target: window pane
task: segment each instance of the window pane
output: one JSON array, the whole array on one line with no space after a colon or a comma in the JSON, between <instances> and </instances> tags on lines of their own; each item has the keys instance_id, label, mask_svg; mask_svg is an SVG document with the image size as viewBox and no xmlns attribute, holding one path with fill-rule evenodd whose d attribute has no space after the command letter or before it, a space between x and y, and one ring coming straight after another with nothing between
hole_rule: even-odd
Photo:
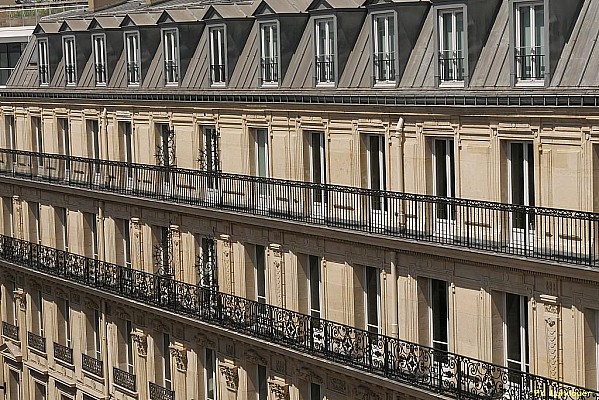
<instances>
[{"instance_id":1,"label":"window pane","mask_svg":"<svg viewBox=\"0 0 599 400\"><path fill-rule=\"evenodd\" d=\"M447 286L446 282L432 279L431 284L431 295L433 342L433 347L440 350L448 350L448 331L447 327L448 321L448 309Z\"/></svg>"}]
</instances>

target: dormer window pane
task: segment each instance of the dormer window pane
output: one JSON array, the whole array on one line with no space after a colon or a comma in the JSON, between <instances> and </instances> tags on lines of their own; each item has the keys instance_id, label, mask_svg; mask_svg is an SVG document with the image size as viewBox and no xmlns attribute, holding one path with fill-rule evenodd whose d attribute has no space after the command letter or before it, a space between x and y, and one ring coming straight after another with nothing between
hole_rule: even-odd
<instances>
[{"instance_id":1,"label":"dormer window pane","mask_svg":"<svg viewBox=\"0 0 599 400\"><path fill-rule=\"evenodd\" d=\"M261 27L261 76L263 84L278 84L278 70L279 66L278 61L278 35L277 26L274 22L270 24L263 24Z\"/></svg>"},{"instance_id":2,"label":"dormer window pane","mask_svg":"<svg viewBox=\"0 0 599 400\"><path fill-rule=\"evenodd\" d=\"M544 80L545 70L544 55L545 57L545 44L544 9L543 4L529 4L517 6L516 13L516 39L515 50L516 74L519 81L526 80L530 81L539 80Z\"/></svg>"},{"instance_id":3,"label":"dormer window pane","mask_svg":"<svg viewBox=\"0 0 599 400\"><path fill-rule=\"evenodd\" d=\"M179 58L178 39L177 31L173 29L163 31L164 56L165 64L165 78L167 84L177 84L179 80L179 69L178 62Z\"/></svg>"},{"instance_id":4,"label":"dormer window pane","mask_svg":"<svg viewBox=\"0 0 599 400\"><path fill-rule=\"evenodd\" d=\"M75 40L72 36L68 38L64 38L64 52L65 74L65 80L67 85L72 85L76 84L76 61L75 44Z\"/></svg>"},{"instance_id":5,"label":"dormer window pane","mask_svg":"<svg viewBox=\"0 0 599 400\"><path fill-rule=\"evenodd\" d=\"M48 85L49 81L49 68L48 47L48 43L46 39L38 41L38 50L39 62L38 66L39 70L39 85Z\"/></svg>"},{"instance_id":6,"label":"dormer window pane","mask_svg":"<svg viewBox=\"0 0 599 400\"><path fill-rule=\"evenodd\" d=\"M333 19L316 20L316 84L335 84L335 39Z\"/></svg>"},{"instance_id":7,"label":"dormer window pane","mask_svg":"<svg viewBox=\"0 0 599 400\"><path fill-rule=\"evenodd\" d=\"M93 49L94 53L95 73L95 77L96 85L105 85L107 80L106 67L106 58L105 39L104 35L94 35L93 38Z\"/></svg>"},{"instance_id":8,"label":"dormer window pane","mask_svg":"<svg viewBox=\"0 0 599 400\"><path fill-rule=\"evenodd\" d=\"M439 42L440 46L439 51L439 70L441 82L460 82L464 80L464 35L463 12L455 10L441 12L439 16L439 29L440 27Z\"/></svg>"},{"instance_id":9,"label":"dormer window pane","mask_svg":"<svg viewBox=\"0 0 599 400\"><path fill-rule=\"evenodd\" d=\"M395 82L395 23L393 15L386 15L384 16L374 16L374 66L375 82Z\"/></svg>"},{"instance_id":10,"label":"dormer window pane","mask_svg":"<svg viewBox=\"0 0 599 400\"><path fill-rule=\"evenodd\" d=\"M127 56L127 69L128 85L138 85L140 82L140 70L139 41L139 37L138 33L134 32L135 33L128 33L125 35Z\"/></svg>"},{"instance_id":11,"label":"dormer window pane","mask_svg":"<svg viewBox=\"0 0 599 400\"><path fill-rule=\"evenodd\" d=\"M225 74L226 68L225 59L225 36L224 38L225 31L224 27L214 27L210 29L210 40L211 84L216 85L224 85L226 82Z\"/></svg>"}]
</instances>

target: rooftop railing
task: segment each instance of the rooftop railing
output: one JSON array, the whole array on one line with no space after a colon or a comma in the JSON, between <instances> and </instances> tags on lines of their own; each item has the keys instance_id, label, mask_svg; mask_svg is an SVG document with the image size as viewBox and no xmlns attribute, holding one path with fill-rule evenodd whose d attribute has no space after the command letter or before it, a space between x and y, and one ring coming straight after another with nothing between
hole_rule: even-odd
<instances>
[{"instance_id":1,"label":"rooftop railing","mask_svg":"<svg viewBox=\"0 0 599 400\"><path fill-rule=\"evenodd\" d=\"M599 267L599 213L529 206L367 189L327 184L322 184L231 174L214 171L204 171L14 150L0 149L0 175L15 177L107 192L248 214L389 237L528 258L595 267Z\"/></svg>"},{"instance_id":2,"label":"rooftop railing","mask_svg":"<svg viewBox=\"0 0 599 400\"><path fill-rule=\"evenodd\" d=\"M175 280L171 278L132 269L14 238L0 235L0 260L25 268L63 279L193 319L295 350L310 357L317 357L381 377L458 399L553 400L599 399L599 392L442 350L425 346L255 301ZM135 375L113 368L114 384L135 392Z\"/></svg>"}]
</instances>

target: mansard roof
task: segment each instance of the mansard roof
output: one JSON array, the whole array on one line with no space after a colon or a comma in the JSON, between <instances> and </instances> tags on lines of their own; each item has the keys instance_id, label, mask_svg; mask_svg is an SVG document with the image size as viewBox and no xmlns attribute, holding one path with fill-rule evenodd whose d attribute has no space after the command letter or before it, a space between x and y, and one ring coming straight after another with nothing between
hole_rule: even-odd
<instances>
[{"instance_id":1,"label":"mansard roof","mask_svg":"<svg viewBox=\"0 0 599 400\"><path fill-rule=\"evenodd\" d=\"M122 21L120 25L121 27L140 26L151 26L156 25L157 21L161 14L156 12L150 13L152 12L141 12L139 13L128 13Z\"/></svg>"},{"instance_id":2,"label":"mansard roof","mask_svg":"<svg viewBox=\"0 0 599 400\"><path fill-rule=\"evenodd\" d=\"M121 16L95 16L91 21L88 27L89 30L96 29L115 29L119 28L122 21L125 18Z\"/></svg>"},{"instance_id":3,"label":"mansard roof","mask_svg":"<svg viewBox=\"0 0 599 400\"><path fill-rule=\"evenodd\" d=\"M81 19L66 19L61 25L58 32L80 32L87 31L89 26L90 22L89 20Z\"/></svg>"},{"instance_id":4,"label":"mansard roof","mask_svg":"<svg viewBox=\"0 0 599 400\"><path fill-rule=\"evenodd\" d=\"M204 16L206 12L206 8L186 8L182 9L178 9L166 10L162 13L158 19L157 24L169 23L186 23L197 22L202 21Z\"/></svg>"}]
</instances>

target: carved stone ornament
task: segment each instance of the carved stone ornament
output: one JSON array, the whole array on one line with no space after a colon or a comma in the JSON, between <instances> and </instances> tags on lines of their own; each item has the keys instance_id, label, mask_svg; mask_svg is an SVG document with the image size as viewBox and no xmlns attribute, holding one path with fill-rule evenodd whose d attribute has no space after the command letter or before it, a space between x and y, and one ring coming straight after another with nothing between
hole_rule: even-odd
<instances>
[{"instance_id":1,"label":"carved stone ornament","mask_svg":"<svg viewBox=\"0 0 599 400\"><path fill-rule=\"evenodd\" d=\"M354 398L357 400L381 400L383 399L381 395L375 392L370 388L366 386L362 385L358 385L354 390Z\"/></svg>"},{"instance_id":2,"label":"carved stone ornament","mask_svg":"<svg viewBox=\"0 0 599 400\"><path fill-rule=\"evenodd\" d=\"M325 382L324 381L322 377L314 372L311 368L304 367L300 367L297 371L298 377L303 380L307 382L312 382L321 385Z\"/></svg>"},{"instance_id":3,"label":"carved stone ornament","mask_svg":"<svg viewBox=\"0 0 599 400\"><path fill-rule=\"evenodd\" d=\"M57 297L68 300L69 298L68 294L62 289L59 287L58 286L55 290L55 293L56 297Z\"/></svg>"},{"instance_id":4,"label":"carved stone ornament","mask_svg":"<svg viewBox=\"0 0 599 400\"><path fill-rule=\"evenodd\" d=\"M130 314L126 312L123 308L119 307L117 307L114 311L113 315L118 318L122 320L130 320L132 319Z\"/></svg>"},{"instance_id":5,"label":"carved stone ornament","mask_svg":"<svg viewBox=\"0 0 599 400\"><path fill-rule=\"evenodd\" d=\"M175 361L177 370L184 372L187 370L187 351L184 347L180 346L172 346L168 349L170 349L170 353L173 357Z\"/></svg>"},{"instance_id":6,"label":"carved stone ornament","mask_svg":"<svg viewBox=\"0 0 599 400\"><path fill-rule=\"evenodd\" d=\"M544 304L544 306L545 312L553 314L558 314L559 312L559 306L556 304Z\"/></svg>"},{"instance_id":7,"label":"carved stone ornament","mask_svg":"<svg viewBox=\"0 0 599 400\"><path fill-rule=\"evenodd\" d=\"M209 338L204 334L199 332L195 335L194 334L192 341L197 344L201 347L216 348L216 339L215 341L213 337Z\"/></svg>"},{"instance_id":8,"label":"carved stone ornament","mask_svg":"<svg viewBox=\"0 0 599 400\"><path fill-rule=\"evenodd\" d=\"M84 307L87 309L94 310L98 310L99 308L98 304L94 301L91 299L87 297L85 297L84 300Z\"/></svg>"},{"instance_id":9,"label":"carved stone ornament","mask_svg":"<svg viewBox=\"0 0 599 400\"><path fill-rule=\"evenodd\" d=\"M219 370L221 374L225 379L227 389L236 392L238 389L239 378L238 375L238 367L232 366L220 365Z\"/></svg>"},{"instance_id":10,"label":"carved stone ornament","mask_svg":"<svg viewBox=\"0 0 599 400\"><path fill-rule=\"evenodd\" d=\"M289 385L272 381L270 381L269 384L270 392L274 400L288 400L289 398Z\"/></svg>"},{"instance_id":11,"label":"carved stone ornament","mask_svg":"<svg viewBox=\"0 0 599 400\"><path fill-rule=\"evenodd\" d=\"M255 351L251 349L245 352L245 357L247 362L249 362L253 364L262 365L267 365L267 359L260 355Z\"/></svg>"},{"instance_id":12,"label":"carved stone ornament","mask_svg":"<svg viewBox=\"0 0 599 400\"><path fill-rule=\"evenodd\" d=\"M170 331L169 327L160 320L158 319L153 319L152 322L152 328L157 331L160 332L165 333L169 333Z\"/></svg>"},{"instance_id":13,"label":"carved stone ornament","mask_svg":"<svg viewBox=\"0 0 599 400\"><path fill-rule=\"evenodd\" d=\"M546 325L545 327L547 340L547 353L550 377L553 379L558 379L558 331L557 316L550 316L545 319Z\"/></svg>"},{"instance_id":14,"label":"carved stone ornament","mask_svg":"<svg viewBox=\"0 0 599 400\"><path fill-rule=\"evenodd\" d=\"M346 382L345 380L330 376L328 378L328 383L327 385L329 389L341 394L345 395L347 391L347 387Z\"/></svg>"},{"instance_id":15,"label":"carved stone ornament","mask_svg":"<svg viewBox=\"0 0 599 400\"><path fill-rule=\"evenodd\" d=\"M21 311L26 311L26 304L27 304L25 291L21 288L20 288L13 291L15 300L18 304Z\"/></svg>"},{"instance_id":16,"label":"carved stone ornament","mask_svg":"<svg viewBox=\"0 0 599 400\"><path fill-rule=\"evenodd\" d=\"M147 356L147 335L142 332L142 331L135 329L131 332L131 338L132 342L136 345L138 355L143 357Z\"/></svg>"}]
</instances>

